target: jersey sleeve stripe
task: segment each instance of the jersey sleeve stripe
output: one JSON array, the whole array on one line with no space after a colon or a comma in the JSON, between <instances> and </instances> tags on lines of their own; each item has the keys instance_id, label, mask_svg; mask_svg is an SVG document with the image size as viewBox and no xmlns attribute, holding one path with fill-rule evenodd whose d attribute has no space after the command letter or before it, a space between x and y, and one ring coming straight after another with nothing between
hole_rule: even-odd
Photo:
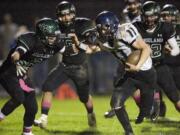
<instances>
[{"instance_id":1,"label":"jersey sleeve stripe","mask_svg":"<svg viewBox=\"0 0 180 135\"><path fill-rule=\"evenodd\" d=\"M22 50L25 54L27 51L27 49L21 46L20 46L15 49L17 50Z\"/></svg>"},{"instance_id":2,"label":"jersey sleeve stripe","mask_svg":"<svg viewBox=\"0 0 180 135\"><path fill-rule=\"evenodd\" d=\"M133 35L137 35L137 34L133 28L131 26L130 30L135 34Z\"/></svg>"},{"instance_id":3,"label":"jersey sleeve stripe","mask_svg":"<svg viewBox=\"0 0 180 135\"><path fill-rule=\"evenodd\" d=\"M28 49L26 50L30 50L30 49L26 43L24 41L20 40L18 41L20 42Z\"/></svg>"},{"instance_id":4,"label":"jersey sleeve stripe","mask_svg":"<svg viewBox=\"0 0 180 135\"><path fill-rule=\"evenodd\" d=\"M130 34L131 37L134 37L133 33L129 30L126 31Z\"/></svg>"}]
</instances>

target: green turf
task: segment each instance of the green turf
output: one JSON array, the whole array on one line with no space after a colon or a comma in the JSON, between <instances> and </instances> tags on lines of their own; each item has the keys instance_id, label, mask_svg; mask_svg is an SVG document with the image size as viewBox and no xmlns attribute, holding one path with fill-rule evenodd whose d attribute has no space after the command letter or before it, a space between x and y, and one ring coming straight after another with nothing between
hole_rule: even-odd
<instances>
[{"instance_id":1,"label":"green turf","mask_svg":"<svg viewBox=\"0 0 180 135\"><path fill-rule=\"evenodd\" d=\"M49 114L49 121L47 130L43 130L37 127L33 127L33 131L35 135L123 135L123 131L120 124L115 117L111 119L105 119L103 116L104 112L109 108L109 103L110 97L106 96L107 97L97 97L97 96L92 99L94 99L94 103L98 126L96 130L90 129L88 128L85 109L81 103L77 100L68 100L62 101L54 100L52 108ZM171 103L166 99L167 109L168 107L167 118L171 120L160 120L156 123L152 123L146 120L143 124L139 125L134 125L134 120L138 113L137 108L133 100L129 99L126 104L126 107L130 117L132 125L136 135L180 135L180 115L176 111ZM19 108L3 121L0 124L0 135L20 135L22 128L23 107L19 107ZM7 99L0 99L0 107L4 104ZM40 116L40 109L36 117Z\"/></svg>"}]
</instances>

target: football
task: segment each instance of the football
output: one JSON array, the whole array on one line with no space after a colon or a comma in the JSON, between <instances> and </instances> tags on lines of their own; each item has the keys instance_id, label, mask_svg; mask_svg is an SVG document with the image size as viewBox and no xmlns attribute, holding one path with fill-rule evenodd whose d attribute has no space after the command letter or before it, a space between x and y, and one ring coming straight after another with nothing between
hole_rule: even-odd
<instances>
[{"instance_id":1,"label":"football","mask_svg":"<svg viewBox=\"0 0 180 135\"><path fill-rule=\"evenodd\" d=\"M134 65L137 65L139 61L141 55L141 51L140 50L136 50L132 52L127 58L126 62Z\"/></svg>"}]
</instances>

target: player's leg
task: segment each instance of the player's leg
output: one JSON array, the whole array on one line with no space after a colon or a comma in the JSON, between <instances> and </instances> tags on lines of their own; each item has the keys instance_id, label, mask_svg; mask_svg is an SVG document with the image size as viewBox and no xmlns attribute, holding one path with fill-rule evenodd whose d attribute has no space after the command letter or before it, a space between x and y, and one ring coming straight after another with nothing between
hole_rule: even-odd
<instances>
[{"instance_id":1,"label":"player's leg","mask_svg":"<svg viewBox=\"0 0 180 135\"><path fill-rule=\"evenodd\" d=\"M157 85L157 76L156 72L154 68L149 69L151 70L144 71L140 71L136 74L135 79L137 80L134 80L136 85L136 87L140 89L141 96L140 111L138 118L137 116L136 124L141 123L143 121L144 117L151 117L152 106L153 108L154 106L153 111L154 114L153 119L157 118L159 114L159 104L156 105L156 100L154 100L154 97L155 89Z\"/></svg>"},{"instance_id":2,"label":"player's leg","mask_svg":"<svg viewBox=\"0 0 180 135\"><path fill-rule=\"evenodd\" d=\"M172 75L169 69L169 67L164 65L165 66L162 66L158 67L157 71L158 77L158 83L162 88L169 99L174 103L176 110L180 112L180 96L178 90L176 86Z\"/></svg>"},{"instance_id":3,"label":"player's leg","mask_svg":"<svg viewBox=\"0 0 180 135\"><path fill-rule=\"evenodd\" d=\"M80 100L84 105L86 109L87 113L88 121L88 125L91 127L96 127L96 119L94 111L93 102L91 95L89 93L89 87L85 86L81 85L83 86L78 86L77 88L77 92Z\"/></svg>"},{"instance_id":4,"label":"player's leg","mask_svg":"<svg viewBox=\"0 0 180 135\"><path fill-rule=\"evenodd\" d=\"M25 99L23 104L25 109L24 120L23 118L24 122L23 131L23 135L33 135L32 132L32 126L34 122L35 116L37 112L38 106L37 107L37 102L35 96L35 92L33 91L34 92L26 93L25 94Z\"/></svg>"},{"instance_id":5,"label":"player's leg","mask_svg":"<svg viewBox=\"0 0 180 135\"><path fill-rule=\"evenodd\" d=\"M114 75L114 80L113 81L114 87L119 86L124 82L125 79L126 81L126 78L124 78L125 72L125 68L123 63L121 62L119 62L118 68L117 68L115 76ZM104 117L107 118L111 118L115 116L115 112L114 109L110 108L112 109L110 109L104 113Z\"/></svg>"},{"instance_id":6,"label":"player's leg","mask_svg":"<svg viewBox=\"0 0 180 135\"><path fill-rule=\"evenodd\" d=\"M64 72L63 73L64 68L62 64L60 64L51 71L43 85L42 89L43 93L41 104L41 114L40 118L34 121L34 125L37 126L42 127L40 128L45 128L47 126L48 120L48 114L51 107L53 95L53 91L64 82L65 82L68 78Z\"/></svg>"},{"instance_id":7,"label":"player's leg","mask_svg":"<svg viewBox=\"0 0 180 135\"><path fill-rule=\"evenodd\" d=\"M90 94L89 93L89 83L88 68L86 63L83 63L83 64L74 68L71 68L71 71L68 70L69 77L72 79L75 84L77 88L77 93L81 102L83 103L86 109L87 113L88 121L88 125L91 127L96 127L96 119L94 111L92 98Z\"/></svg>"},{"instance_id":8,"label":"player's leg","mask_svg":"<svg viewBox=\"0 0 180 135\"><path fill-rule=\"evenodd\" d=\"M133 79L130 78L126 80L121 86L117 86L113 92L113 94L111 100L111 106L115 112L116 116L121 124L125 131L125 134L128 135L133 135L133 131L130 123L128 115L125 109L124 104L127 98L133 94L133 93L136 89L135 85L134 84Z\"/></svg>"},{"instance_id":9,"label":"player's leg","mask_svg":"<svg viewBox=\"0 0 180 135\"><path fill-rule=\"evenodd\" d=\"M179 84L180 80L180 66L177 66L172 68L173 76L175 83L179 91L180 91L180 82Z\"/></svg>"},{"instance_id":10,"label":"player's leg","mask_svg":"<svg viewBox=\"0 0 180 135\"><path fill-rule=\"evenodd\" d=\"M9 75L3 75L0 80L1 84L5 89L11 97L12 98L8 100L1 109L0 114L0 118L1 120L5 118L5 116L8 116L10 114L19 106L24 102L24 94L23 90L18 86L20 86L17 77L16 77L12 75L11 76Z\"/></svg>"}]
</instances>

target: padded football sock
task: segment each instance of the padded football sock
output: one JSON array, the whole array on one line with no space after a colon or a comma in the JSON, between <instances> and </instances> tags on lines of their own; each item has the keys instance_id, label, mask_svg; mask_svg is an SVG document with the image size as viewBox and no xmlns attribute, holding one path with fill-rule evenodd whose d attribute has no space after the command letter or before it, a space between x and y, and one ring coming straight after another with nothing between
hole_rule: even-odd
<instances>
[{"instance_id":1,"label":"padded football sock","mask_svg":"<svg viewBox=\"0 0 180 135\"><path fill-rule=\"evenodd\" d=\"M23 133L28 133L32 132L32 126L28 127L24 126L23 129Z\"/></svg>"},{"instance_id":2,"label":"padded football sock","mask_svg":"<svg viewBox=\"0 0 180 135\"><path fill-rule=\"evenodd\" d=\"M90 95L87 103L85 103L85 108L86 106L87 113L93 113L93 104L91 96Z\"/></svg>"},{"instance_id":3,"label":"padded football sock","mask_svg":"<svg viewBox=\"0 0 180 135\"><path fill-rule=\"evenodd\" d=\"M48 115L51 105L51 103L46 101L44 101L42 102L41 113L44 114Z\"/></svg>"}]
</instances>

